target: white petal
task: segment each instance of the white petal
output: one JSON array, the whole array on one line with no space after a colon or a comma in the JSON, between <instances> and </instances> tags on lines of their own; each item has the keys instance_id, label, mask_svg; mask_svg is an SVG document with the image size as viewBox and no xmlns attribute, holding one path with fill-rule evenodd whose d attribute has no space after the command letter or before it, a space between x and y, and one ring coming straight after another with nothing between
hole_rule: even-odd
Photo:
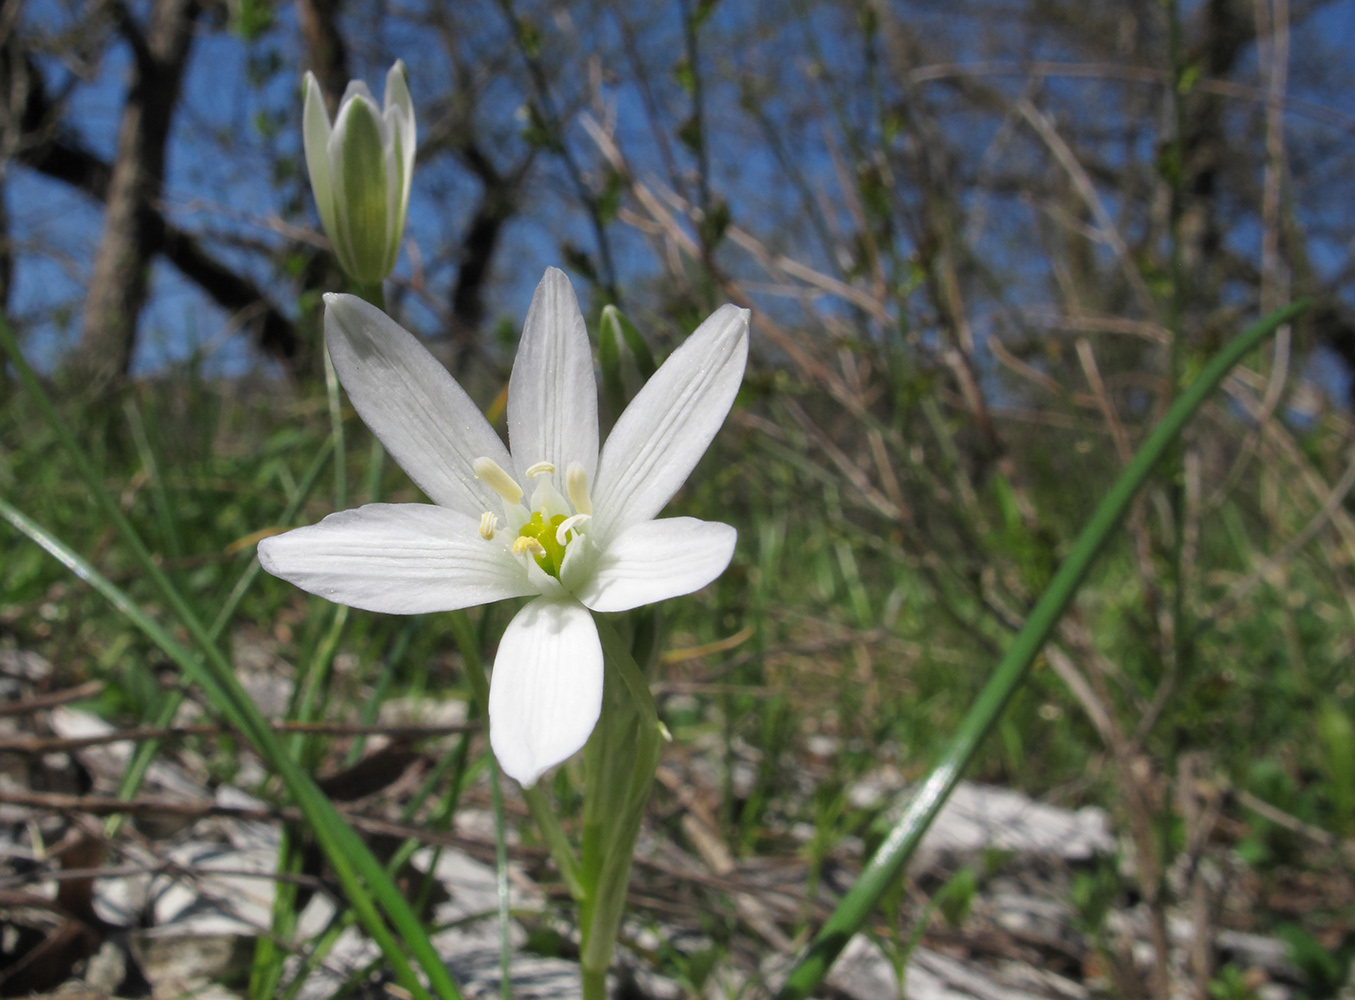
<instances>
[{"instance_id":1,"label":"white petal","mask_svg":"<svg viewBox=\"0 0 1355 1000\"><path fill-rule=\"evenodd\" d=\"M257 551L264 570L328 600L360 609L397 614L413 614L457 609L534 593L519 562L507 554L502 543L480 538L478 521L446 508L425 504L375 504L332 514L317 523L262 540Z\"/></svg>"},{"instance_id":2,"label":"white petal","mask_svg":"<svg viewBox=\"0 0 1355 1000\"><path fill-rule=\"evenodd\" d=\"M359 414L413 481L435 502L478 519L485 510L496 511L502 506L499 497L475 476L471 463L478 457L487 457L504 467L512 466L508 451L469 396L416 338L376 307L353 295L326 295L325 335L337 373Z\"/></svg>"},{"instance_id":3,"label":"white petal","mask_svg":"<svg viewBox=\"0 0 1355 1000\"><path fill-rule=\"evenodd\" d=\"M383 125L386 147L389 192L388 215L388 266L394 268L404 228L412 181L415 153L415 114L408 88L406 71L402 60L396 60L387 75L383 101Z\"/></svg>"},{"instance_id":4,"label":"white petal","mask_svg":"<svg viewBox=\"0 0 1355 1000\"><path fill-rule=\"evenodd\" d=\"M397 262L406 219L408 189L404 187L402 166L399 161L397 142L389 142L383 150L386 172L386 254L383 266L388 275Z\"/></svg>"},{"instance_id":5,"label":"white petal","mask_svg":"<svg viewBox=\"0 0 1355 1000\"><path fill-rule=\"evenodd\" d=\"M576 595L588 608L600 612L618 612L693 592L711 582L723 572L732 558L738 532L729 525L686 517L680 517L633 524L612 538L600 555L590 580Z\"/></svg>"},{"instance_id":6,"label":"white petal","mask_svg":"<svg viewBox=\"0 0 1355 1000\"><path fill-rule=\"evenodd\" d=\"M612 535L631 524L652 519L681 487L722 424L736 396L745 369L748 347L748 310L726 304L716 311L669 357L621 414L602 451L592 498L595 518L593 529L604 549Z\"/></svg>"},{"instance_id":7,"label":"white petal","mask_svg":"<svg viewBox=\"0 0 1355 1000\"><path fill-rule=\"evenodd\" d=\"M344 180L343 150L349 118L345 111L346 104L341 102L328 138L326 152L333 205L332 215L334 228L327 231L331 244L331 248L338 258L344 271L351 275L355 267L350 251L352 240L347 226Z\"/></svg>"},{"instance_id":8,"label":"white petal","mask_svg":"<svg viewBox=\"0 0 1355 1000\"><path fill-rule=\"evenodd\" d=\"M598 445L597 391L590 343L578 302L567 276L561 270L549 267L534 293L510 379L507 409L510 447L519 476L533 464L544 461L554 464L553 484L563 494L565 473L571 462L579 462L591 478L597 467Z\"/></svg>"},{"instance_id":9,"label":"white petal","mask_svg":"<svg viewBox=\"0 0 1355 1000\"><path fill-rule=\"evenodd\" d=\"M401 144L406 175L406 188L412 175L416 140L416 123L414 106L408 88L407 72L402 61L398 59L387 74L383 102L383 110L388 112L394 110L397 116L396 141Z\"/></svg>"},{"instance_id":10,"label":"white petal","mask_svg":"<svg viewBox=\"0 0 1355 1000\"><path fill-rule=\"evenodd\" d=\"M313 193L324 229L333 243L337 238L336 223L328 146L331 129L330 121L319 84L313 73L307 72L304 79L303 144L307 166Z\"/></svg>"},{"instance_id":11,"label":"white petal","mask_svg":"<svg viewBox=\"0 0 1355 1000\"><path fill-rule=\"evenodd\" d=\"M501 768L525 787L531 787L543 772L572 755L584 746L600 714L603 685L603 655L596 627L589 612L576 602L542 599L529 603L510 622L499 645L492 671L489 704L491 746Z\"/></svg>"},{"instance_id":12,"label":"white petal","mask_svg":"<svg viewBox=\"0 0 1355 1000\"><path fill-rule=\"evenodd\" d=\"M347 85L340 101L340 110L353 99L363 98L375 105L375 101L366 83L360 80L351 80Z\"/></svg>"}]
</instances>

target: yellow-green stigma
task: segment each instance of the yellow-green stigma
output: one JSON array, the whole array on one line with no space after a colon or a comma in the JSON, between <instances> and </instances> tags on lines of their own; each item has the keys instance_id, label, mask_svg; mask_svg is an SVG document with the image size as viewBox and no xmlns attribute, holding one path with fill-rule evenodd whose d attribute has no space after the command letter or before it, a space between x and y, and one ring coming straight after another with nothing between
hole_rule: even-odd
<instances>
[{"instance_id":1,"label":"yellow-green stigma","mask_svg":"<svg viewBox=\"0 0 1355 1000\"><path fill-rule=\"evenodd\" d=\"M547 520L539 510L533 513L527 523L523 525L513 547L514 553L530 552L541 569L552 577L559 579L559 573L572 533L567 533L564 540L557 538L557 530L566 520L566 516L558 514Z\"/></svg>"}]
</instances>

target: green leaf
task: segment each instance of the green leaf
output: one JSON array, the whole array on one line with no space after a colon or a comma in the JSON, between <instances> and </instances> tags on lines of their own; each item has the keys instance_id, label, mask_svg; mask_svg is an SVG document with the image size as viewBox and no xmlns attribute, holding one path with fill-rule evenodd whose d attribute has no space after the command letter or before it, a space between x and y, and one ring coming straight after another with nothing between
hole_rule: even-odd
<instances>
[{"instance_id":1,"label":"green leaf","mask_svg":"<svg viewBox=\"0 0 1355 1000\"><path fill-rule=\"evenodd\" d=\"M714 248L723 238L731 221L731 214L728 204L724 199L717 196L712 201L700 221L699 227L699 235L705 247Z\"/></svg>"},{"instance_id":2,"label":"green leaf","mask_svg":"<svg viewBox=\"0 0 1355 1000\"><path fill-rule=\"evenodd\" d=\"M692 97L695 92L695 77L692 65L689 59L684 55L678 59L673 68L673 76L688 97Z\"/></svg>"},{"instance_id":3,"label":"green leaf","mask_svg":"<svg viewBox=\"0 0 1355 1000\"><path fill-rule=\"evenodd\" d=\"M1302 300L1268 315L1245 330L1207 363L1199 377L1178 396L1104 497L1075 544L946 747L938 764L919 786L885 841L789 974L778 995L779 1000L804 1000L819 984L842 949L865 922L884 892L894 883L961 778L963 772L1025 678L1046 641L1073 600L1086 575L1120 525L1132 501L1192 416L1233 367L1262 341L1310 307L1310 300Z\"/></svg>"},{"instance_id":4,"label":"green leaf","mask_svg":"<svg viewBox=\"0 0 1355 1000\"><path fill-rule=\"evenodd\" d=\"M240 0L239 4L232 5L231 30L247 42L255 41L273 26L274 20L271 0Z\"/></svg>"},{"instance_id":5,"label":"green leaf","mask_svg":"<svg viewBox=\"0 0 1355 1000\"><path fill-rule=\"evenodd\" d=\"M1180 95L1184 96L1189 94L1204 76L1204 65L1198 60L1189 63L1181 69L1177 82L1177 90Z\"/></svg>"},{"instance_id":6,"label":"green leaf","mask_svg":"<svg viewBox=\"0 0 1355 1000\"><path fill-rule=\"evenodd\" d=\"M1332 825L1337 834L1349 836L1355 823L1355 733L1348 715L1337 700L1327 700L1322 705L1317 714L1317 731L1324 755L1323 761L1328 781L1328 795L1332 810Z\"/></svg>"},{"instance_id":7,"label":"green leaf","mask_svg":"<svg viewBox=\"0 0 1355 1000\"><path fill-rule=\"evenodd\" d=\"M519 16L516 20L519 42L527 59L536 59L541 53L542 32L536 22L525 16Z\"/></svg>"},{"instance_id":8,"label":"green leaf","mask_svg":"<svg viewBox=\"0 0 1355 1000\"><path fill-rule=\"evenodd\" d=\"M937 907L951 928L958 928L968 916L978 892L978 878L974 869L967 865L960 868L945 884L935 897Z\"/></svg>"},{"instance_id":9,"label":"green leaf","mask_svg":"<svg viewBox=\"0 0 1355 1000\"><path fill-rule=\"evenodd\" d=\"M691 16L691 23L693 30L699 30L709 19L714 12L718 4L719 0L700 0Z\"/></svg>"}]
</instances>

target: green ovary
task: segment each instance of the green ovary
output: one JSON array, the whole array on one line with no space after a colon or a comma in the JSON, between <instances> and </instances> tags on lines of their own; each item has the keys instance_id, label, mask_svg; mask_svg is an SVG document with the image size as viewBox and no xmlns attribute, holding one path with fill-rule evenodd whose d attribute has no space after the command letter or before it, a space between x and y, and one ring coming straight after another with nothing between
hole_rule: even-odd
<instances>
[{"instance_id":1,"label":"green ovary","mask_svg":"<svg viewBox=\"0 0 1355 1000\"><path fill-rule=\"evenodd\" d=\"M545 551L541 554L532 554L542 571L559 580L559 572L572 531L567 535L566 543L562 545L557 541L556 534L558 527L566 519L564 515L555 515L547 521L539 511L534 513L526 524L520 530L519 537L535 539Z\"/></svg>"}]
</instances>

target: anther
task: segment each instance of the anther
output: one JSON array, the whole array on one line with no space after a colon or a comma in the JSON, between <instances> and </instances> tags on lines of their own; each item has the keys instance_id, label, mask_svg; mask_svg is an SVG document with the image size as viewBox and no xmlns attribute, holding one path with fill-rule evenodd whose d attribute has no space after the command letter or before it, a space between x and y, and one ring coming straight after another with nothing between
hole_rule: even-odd
<instances>
[{"instance_id":1,"label":"anther","mask_svg":"<svg viewBox=\"0 0 1355 1000\"><path fill-rule=\"evenodd\" d=\"M583 466L577 462L571 462L566 473L566 487L569 498L575 509L580 514L592 514L591 498L588 487L588 476Z\"/></svg>"},{"instance_id":2,"label":"anther","mask_svg":"<svg viewBox=\"0 0 1355 1000\"><path fill-rule=\"evenodd\" d=\"M546 549L538 539L528 536L520 536L513 542L512 551L514 555L530 554L537 557L545 557Z\"/></svg>"},{"instance_id":3,"label":"anther","mask_svg":"<svg viewBox=\"0 0 1355 1000\"><path fill-rule=\"evenodd\" d=\"M520 503L524 494L522 489L505 470L494 461L486 456L475 459L472 466L476 476L506 501L513 504Z\"/></svg>"},{"instance_id":4,"label":"anther","mask_svg":"<svg viewBox=\"0 0 1355 1000\"><path fill-rule=\"evenodd\" d=\"M546 461L541 461L532 465L526 470L525 475L530 479L534 479L544 475L553 475L556 470L555 466L551 463Z\"/></svg>"},{"instance_id":5,"label":"anther","mask_svg":"<svg viewBox=\"0 0 1355 1000\"><path fill-rule=\"evenodd\" d=\"M555 536L557 543L563 546L567 544L567 534L575 529L584 522L591 519L591 515L583 513L579 513L567 518L560 523L556 529Z\"/></svg>"},{"instance_id":6,"label":"anther","mask_svg":"<svg viewBox=\"0 0 1355 1000\"><path fill-rule=\"evenodd\" d=\"M482 514L479 531L480 536L486 540L492 540L498 525L498 518L491 512L486 511Z\"/></svg>"}]
</instances>

